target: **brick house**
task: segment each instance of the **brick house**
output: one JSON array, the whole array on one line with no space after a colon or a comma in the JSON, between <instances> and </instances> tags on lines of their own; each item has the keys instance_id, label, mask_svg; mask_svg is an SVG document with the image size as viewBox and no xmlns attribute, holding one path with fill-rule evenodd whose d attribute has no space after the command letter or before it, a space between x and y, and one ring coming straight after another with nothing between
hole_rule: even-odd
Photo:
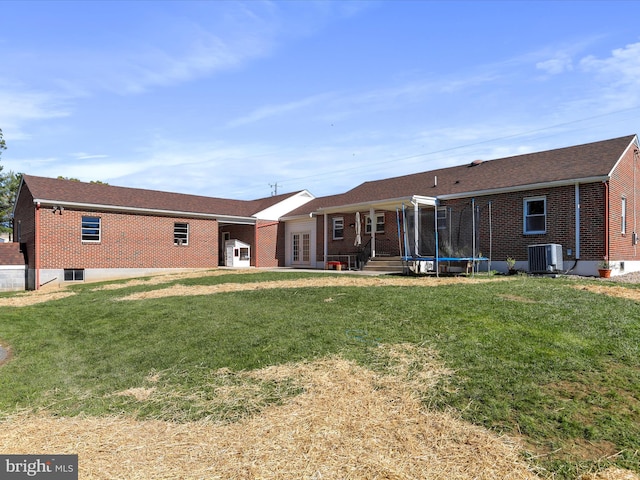
<instances>
[{"instance_id":1,"label":"brick house","mask_svg":"<svg viewBox=\"0 0 640 480\"><path fill-rule=\"evenodd\" d=\"M313 198L308 192L303 191L250 201L224 199L138 189L24 175L18 193L14 209L14 238L24 252L28 269L26 288L34 289L51 282L112 279L185 269L214 268L224 264L224 241L236 239L250 245L251 265L259 267L275 267L284 265L284 245L278 218Z\"/></svg>"},{"instance_id":2,"label":"brick house","mask_svg":"<svg viewBox=\"0 0 640 480\"><path fill-rule=\"evenodd\" d=\"M463 165L364 183L343 194L317 198L285 216L285 238L286 266L324 267L332 259L350 267L360 258L391 256L425 259L444 258L489 257L491 270L507 271L506 257L514 258L518 269L529 270L529 246L552 244L563 261L562 271L583 275L595 275L599 263L606 257L613 265L615 275L640 270L640 253L638 249L637 222L640 217L640 201L636 196L640 175L638 137L633 135L599 142L487 161L476 160ZM359 228L361 233L359 245L355 238Z\"/></svg>"},{"instance_id":3,"label":"brick house","mask_svg":"<svg viewBox=\"0 0 640 480\"><path fill-rule=\"evenodd\" d=\"M14 238L26 260L26 287L32 290L50 282L110 279L183 269L214 268L225 264L225 241L234 240L250 246L250 265L257 267L297 267L324 268L333 260L354 269L381 258L396 257L420 262L437 259L488 258L486 268L507 271L506 257L514 258L518 269L529 271L531 246L555 246L564 271L581 275L594 275L604 256L612 263L616 274L640 270L637 233L640 205L636 195L640 175L638 137L633 135L581 145L487 161L474 160L468 164L364 183L342 194L314 198L307 190L250 201L234 200L154 191L24 175L14 209ZM421 268L434 268L427 261Z\"/></svg>"}]
</instances>

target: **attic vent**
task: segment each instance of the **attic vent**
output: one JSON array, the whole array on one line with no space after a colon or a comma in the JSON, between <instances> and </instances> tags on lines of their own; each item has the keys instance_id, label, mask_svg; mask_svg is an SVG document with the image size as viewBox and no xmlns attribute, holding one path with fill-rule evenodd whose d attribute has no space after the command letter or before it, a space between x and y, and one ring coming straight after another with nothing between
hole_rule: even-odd
<instances>
[{"instance_id":1,"label":"attic vent","mask_svg":"<svg viewBox=\"0 0 640 480\"><path fill-rule=\"evenodd\" d=\"M473 161L472 161L469 166L472 167L477 166L483 163L483 160L478 159Z\"/></svg>"}]
</instances>

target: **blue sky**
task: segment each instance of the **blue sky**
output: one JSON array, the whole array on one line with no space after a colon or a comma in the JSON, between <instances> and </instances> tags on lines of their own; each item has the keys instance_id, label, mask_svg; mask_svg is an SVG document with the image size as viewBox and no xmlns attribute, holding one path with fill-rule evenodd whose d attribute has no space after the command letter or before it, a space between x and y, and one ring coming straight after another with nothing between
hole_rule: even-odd
<instances>
[{"instance_id":1,"label":"blue sky","mask_svg":"<svg viewBox=\"0 0 640 480\"><path fill-rule=\"evenodd\" d=\"M278 194L305 189L318 196L340 193L366 181L449 166L640 133L640 1L331 1L201 1L83 1L4 1L0 5L0 123L8 148L0 159L5 169L34 175L99 180L115 185L242 199L269 197L277 183Z\"/></svg>"}]
</instances>

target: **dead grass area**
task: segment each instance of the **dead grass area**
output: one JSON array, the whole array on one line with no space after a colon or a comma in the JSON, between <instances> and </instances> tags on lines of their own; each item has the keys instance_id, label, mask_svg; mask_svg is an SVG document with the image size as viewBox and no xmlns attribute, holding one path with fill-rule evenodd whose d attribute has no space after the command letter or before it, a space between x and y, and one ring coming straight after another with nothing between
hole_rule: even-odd
<instances>
[{"instance_id":1,"label":"dead grass area","mask_svg":"<svg viewBox=\"0 0 640 480\"><path fill-rule=\"evenodd\" d=\"M281 405L268 407L260 413L233 423L140 421L124 417L94 418L88 417L58 418L43 414L35 415L21 414L8 419L0 430L0 451L6 453L78 453L81 478L86 479L322 479L496 479L537 479L520 457L520 445L507 437L500 437L482 428L470 425L451 414L425 410L413 385L429 386L449 373L438 361L433 352L413 346L381 347L380 356L392 362L393 370L379 374L336 356L312 362L277 366L246 374L267 379L294 378L303 388L303 393L288 399Z\"/></svg>"},{"instance_id":2,"label":"dead grass area","mask_svg":"<svg viewBox=\"0 0 640 480\"><path fill-rule=\"evenodd\" d=\"M640 477L633 472L615 467L611 467L601 472L590 474L586 474L581 476L580 480L639 480Z\"/></svg>"},{"instance_id":3,"label":"dead grass area","mask_svg":"<svg viewBox=\"0 0 640 480\"><path fill-rule=\"evenodd\" d=\"M22 307L36 304L60 299L63 298L74 295L74 292L64 289L53 291L49 290L39 291L31 291L19 294L15 296L11 297L0 298L0 307Z\"/></svg>"},{"instance_id":4,"label":"dead grass area","mask_svg":"<svg viewBox=\"0 0 640 480\"><path fill-rule=\"evenodd\" d=\"M331 276L288 281L253 282L245 284L224 284L209 286L189 286L177 285L172 287L134 294L121 299L126 300L135 300L147 298L158 298L170 296L195 295L206 295L225 292L277 288L292 288L334 286L386 286L390 285L405 286L431 286L462 282L473 283L480 281L476 279L464 277L425 278L417 277L395 277L382 275L374 277L368 277L348 274L339 277ZM196 278L204 276L239 275L256 274L262 271L257 269L217 269L215 270L200 270L166 274L160 274L145 278L138 278L122 282L110 283L96 287L95 290L115 290L133 286L148 285L160 285L188 278ZM0 298L0 307L23 307L76 295L73 291L69 290L63 285L56 285L33 291L26 292L10 297Z\"/></svg>"},{"instance_id":5,"label":"dead grass area","mask_svg":"<svg viewBox=\"0 0 640 480\"><path fill-rule=\"evenodd\" d=\"M150 277L138 278L122 282L105 284L95 288L94 291L109 290L114 290L133 286L148 285L158 285L182 279L191 278L197 278L207 276L231 275L238 274L258 273L261 271L252 269L242 270L217 269L215 270L203 270L187 271L178 273L162 274L154 275Z\"/></svg>"},{"instance_id":6,"label":"dead grass area","mask_svg":"<svg viewBox=\"0 0 640 480\"><path fill-rule=\"evenodd\" d=\"M434 286L458 283L476 283L486 281L467 277L445 277L437 278L380 276L359 276L350 274L339 276L320 276L302 279L241 283L228 283L204 286L194 286L176 285L166 288L132 294L121 298L121 300L136 300L177 296L211 295L216 293L270 289L283 289L317 287L367 287L390 286L413 286L417 287Z\"/></svg>"},{"instance_id":7,"label":"dead grass area","mask_svg":"<svg viewBox=\"0 0 640 480\"><path fill-rule=\"evenodd\" d=\"M640 289L627 288L618 286L611 286L599 284L597 285L576 285L574 288L587 291L598 294L602 294L610 296L628 299L636 301L640 301Z\"/></svg>"}]
</instances>

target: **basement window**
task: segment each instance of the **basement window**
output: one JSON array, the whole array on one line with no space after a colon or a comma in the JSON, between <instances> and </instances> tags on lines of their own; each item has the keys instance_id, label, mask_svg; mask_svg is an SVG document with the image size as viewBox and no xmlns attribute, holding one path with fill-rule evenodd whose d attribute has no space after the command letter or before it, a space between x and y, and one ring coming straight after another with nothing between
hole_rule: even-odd
<instances>
[{"instance_id":1,"label":"basement window","mask_svg":"<svg viewBox=\"0 0 640 480\"><path fill-rule=\"evenodd\" d=\"M180 245L184 246L188 245L189 237L189 223L180 223L176 222L174 225L174 245Z\"/></svg>"},{"instance_id":2,"label":"basement window","mask_svg":"<svg viewBox=\"0 0 640 480\"><path fill-rule=\"evenodd\" d=\"M64 269L64 280L65 282L72 281L84 281L84 269Z\"/></svg>"}]
</instances>

